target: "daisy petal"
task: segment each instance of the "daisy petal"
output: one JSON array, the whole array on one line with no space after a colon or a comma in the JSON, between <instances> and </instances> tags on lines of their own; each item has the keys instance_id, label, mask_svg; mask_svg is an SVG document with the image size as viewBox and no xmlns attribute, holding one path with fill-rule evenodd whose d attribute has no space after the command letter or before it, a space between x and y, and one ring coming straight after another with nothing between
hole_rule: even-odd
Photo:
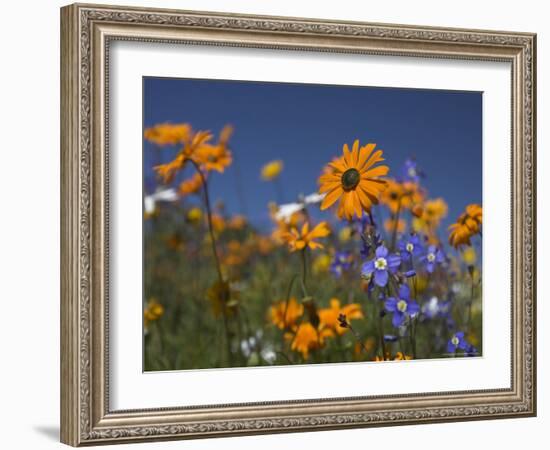
<instances>
[{"instance_id":1,"label":"daisy petal","mask_svg":"<svg viewBox=\"0 0 550 450\"><path fill-rule=\"evenodd\" d=\"M341 183L339 181L335 181L333 182L325 182L324 185L323 183L319 189L319 193L323 193L328 192L338 187Z\"/></svg>"},{"instance_id":2,"label":"daisy petal","mask_svg":"<svg viewBox=\"0 0 550 450\"><path fill-rule=\"evenodd\" d=\"M373 178L387 175L389 171L389 166L385 166L381 165L383 166L378 166L367 171L362 173L362 177L360 177L364 179L366 178L370 179Z\"/></svg>"},{"instance_id":3,"label":"daisy petal","mask_svg":"<svg viewBox=\"0 0 550 450\"><path fill-rule=\"evenodd\" d=\"M346 166L352 165L351 164L351 153L347 144L344 144L343 147L344 159Z\"/></svg>"},{"instance_id":4,"label":"daisy petal","mask_svg":"<svg viewBox=\"0 0 550 450\"><path fill-rule=\"evenodd\" d=\"M353 202L355 213L359 219L360 218L362 217L362 210L361 203L357 194L357 190L354 190L352 193Z\"/></svg>"},{"instance_id":5,"label":"daisy petal","mask_svg":"<svg viewBox=\"0 0 550 450\"><path fill-rule=\"evenodd\" d=\"M323 200L320 207L321 210L324 210L328 208L334 204L344 193L343 189L341 187L337 187L337 188L328 193Z\"/></svg>"},{"instance_id":6,"label":"daisy petal","mask_svg":"<svg viewBox=\"0 0 550 450\"><path fill-rule=\"evenodd\" d=\"M363 166L372 152L375 148L376 144L372 143L370 143L365 146L364 146L360 149L359 156L357 164L357 168L360 172L362 170Z\"/></svg>"},{"instance_id":7,"label":"daisy petal","mask_svg":"<svg viewBox=\"0 0 550 450\"><path fill-rule=\"evenodd\" d=\"M359 139L355 140L352 148L351 159L351 164L354 166L352 167L357 167L357 163L359 154Z\"/></svg>"},{"instance_id":8,"label":"daisy petal","mask_svg":"<svg viewBox=\"0 0 550 450\"><path fill-rule=\"evenodd\" d=\"M383 151L381 150L377 150L377 151L373 153L362 168L361 171L363 172L367 170L371 167L377 162L385 160L382 157Z\"/></svg>"}]
</instances>

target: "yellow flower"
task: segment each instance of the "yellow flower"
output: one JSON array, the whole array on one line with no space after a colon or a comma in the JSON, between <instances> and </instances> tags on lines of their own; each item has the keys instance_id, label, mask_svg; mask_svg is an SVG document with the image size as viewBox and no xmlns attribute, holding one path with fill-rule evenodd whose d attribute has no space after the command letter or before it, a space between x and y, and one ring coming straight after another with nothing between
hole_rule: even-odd
<instances>
[{"instance_id":1,"label":"yellow flower","mask_svg":"<svg viewBox=\"0 0 550 450\"><path fill-rule=\"evenodd\" d=\"M265 236L257 236L256 240L256 244L258 252L262 255L266 255L270 253L273 249L274 245L272 241L269 237Z\"/></svg>"},{"instance_id":2,"label":"yellow flower","mask_svg":"<svg viewBox=\"0 0 550 450\"><path fill-rule=\"evenodd\" d=\"M293 228L282 236L289 246L291 252L304 249L304 248L308 247L312 249L323 248L323 245L315 241L315 239L325 237L330 234L330 230L326 222L322 221L310 231L308 222L304 223L299 233L298 228Z\"/></svg>"},{"instance_id":3,"label":"yellow flower","mask_svg":"<svg viewBox=\"0 0 550 450\"><path fill-rule=\"evenodd\" d=\"M146 129L144 132L144 138L159 146L182 144L188 140L192 132L190 124L179 124L163 123Z\"/></svg>"},{"instance_id":4,"label":"yellow flower","mask_svg":"<svg viewBox=\"0 0 550 450\"><path fill-rule=\"evenodd\" d=\"M359 140L355 140L351 151L346 143L343 147L343 157L329 163L329 167L319 179L320 186L319 193L327 193L321 204L321 210L327 209L340 199L337 213L340 218L345 217L350 221L354 215L360 218L364 212L370 212L372 205L378 203L378 199L387 182L379 178L388 174L389 168L383 165L375 167L376 163L383 161L381 149L374 152L376 144L371 143L359 148Z\"/></svg>"},{"instance_id":5,"label":"yellow flower","mask_svg":"<svg viewBox=\"0 0 550 450\"><path fill-rule=\"evenodd\" d=\"M271 181L278 177L282 171L284 166L282 160L275 160L267 163L261 169L261 179L265 181Z\"/></svg>"},{"instance_id":6,"label":"yellow flower","mask_svg":"<svg viewBox=\"0 0 550 450\"><path fill-rule=\"evenodd\" d=\"M402 219L400 217L398 221L392 218L389 218L385 220L384 225L385 232L392 233L395 228L398 233L404 233L404 232L406 228L406 222Z\"/></svg>"},{"instance_id":7,"label":"yellow flower","mask_svg":"<svg viewBox=\"0 0 550 450\"><path fill-rule=\"evenodd\" d=\"M339 335L343 335L347 330L347 328L343 328L339 326L338 316L341 314L345 315L347 321L355 319L360 319L364 317L360 305L356 303L348 304L341 306L340 300L336 298L332 298L330 301L330 308L320 309L318 312L320 323L335 332Z\"/></svg>"},{"instance_id":8,"label":"yellow flower","mask_svg":"<svg viewBox=\"0 0 550 450\"><path fill-rule=\"evenodd\" d=\"M332 260L331 256L325 253L316 257L313 261L312 265L312 269L313 273L318 274L327 272L330 266Z\"/></svg>"},{"instance_id":9,"label":"yellow flower","mask_svg":"<svg viewBox=\"0 0 550 450\"><path fill-rule=\"evenodd\" d=\"M395 214L400 207L400 203L404 193L403 185L399 183L392 179L387 179L387 187L383 192L380 198L380 203L388 207L391 212Z\"/></svg>"},{"instance_id":10,"label":"yellow flower","mask_svg":"<svg viewBox=\"0 0 550 450\"><path fill-rule=\"evenodd\" d=\"M325 342L325 338L333 336L332 330L320 326L316 329L310 322L306 322L299 325L295 335L289 333L285 334L285 339L292 339L291 344L291 349L300 352L304 360L308 359L310 351L318 349L324 346Z\"/></svg>"},{"instance_id":11,"label":"yellow flower","mask_svg":"<svg viewBox=\"0 0 550 450\"><path fill-rule=\"evenodd\" d=\"M277 205L273 203L269 204L270 215L276 226L275 230L272 233L272 237L274 241L280 244L286 242L285 236L290 233L293 228L297 228L305 221L305 217L303 212L299 211L294 213L290 215L287 220L283 219L277 219L276 215L277 209Z\"/></svg>"},{"instance_id":12,"label":"yellow flower","mask_svg":"<svg viewBox=\"0 0 550 450\"><path fill-rule=\"evenodd\" d=\"M187 213L187 220L192 223L198 223L202 220L203 214L201 209L197 207L192 207Z\"/></svg>"},{"instance_id":13,"label":"yellow flower","mask_svg":"<svg viewBox=\"0 0 550 450\"><path fill-rule=\"evenodd\" d=\"M284 301L281 301L271 306L270 311L270 318L272 323L281 329L293 329L295 326L297 321L302 315L304 311L304 306L297 301L295 297L291 297L288 302Z\"/></svg>"},{"instance_id":14,"label":"yellow flower","mask_svg":"<svg viewBox=\"0 0 550 450\"><path fill-rule=\"evenodd\" d=\"M383 192L380 198L380 203L385 205L394 215L399 211L417 209L417 205L421 204L424 198L424 194L419 185L413 182L406 182L400 183L391 179L387 179L387 187Z\"/></svg>"},{"instance_id":15,"label":"yellow flower","mask_svg":"<svg viewBox=\"0 0 550 450\"><path fill-rule=\"evenodd\" d=\"M202 178L199 173L195 173L189 178L181 182L178 189L179 193L183 196L187 196L188 195L197 193L201 188L203 183Z\"/></svg>"},{"instance_id":16,"label":"yellow flower","mask_svg":"<svg viewBox=\"0 0 550 450\"><path fill-rule=\"evenodd\" d=\"M173 160L167 163L152 167L162 179L164 183L170 183L178 172L183 169L188 161L191 160L197 164L202 165L204 170L217 170L222 173L224 168L231 163L231 154L227 147L227 142L232 132L232 128L227 126L221 131L218 143L214 145L210 142L214 136L208 131L201 131L194 132L189 124L183 124L186 128L187 132L181 136L181 142L183 146Z\"/></svg>"},{"instance_id":17,"label":"yellow flower","mask_svg":"<svg viewBox=\"0 0 550 450\"><path fill-rule=\"evenodd\" d=\"M227 266L239 266L245 263L248 259L250 255L247 247L242 245L238 240L232 240L227 243L226 247L226 251L223 256L222 263Z\"/></svg>"},{"instance_id":18,"label":"yellow flower","mask_svg":"<svg viewBox=\"0 0 550 450\"><path fill-rule=\"evenodd\" d=\"M460 215L456 223L449 226L449 242L453 247L457 248L463 245L471 245L470 238L481 232L482 218L482 207L477 204L471 204L466 207L465 212Z\"/></svg>"},{"instance_id":19,"label":"yellow flower","mask_svg":"<svg viewBox=\"0 0 550 450\"><path fill-rule=\"evenodd\" d=\"M148 303L144 311L144 325L146 329L149 322L158 320L164 313L164 308L155 298L151 298Z\"/></svg>"},{"instance_id":20,"label":"yellow flower","mask_svg":"<svg viewBox=\"0 0 550 450\"><path fill-rule=\"evenodd\" d=\"M211 303L212 310L215 317L219 317L224 311L228 315L233 314L235 308L237 304L237 300L238 296L237 293L231 290L229 282L225 281L217 281L209 288L206 294L207 298Z\"/></svg>"},{"instance_id":21,"label":"yellow flower","mask_svg":"<svg viewBox=\"0 0 550 450\"><path fill-rule=\"evenodd\" d=\"M462 253L462 258L466 265L471 266L475 265L477 257L475 249L473 247L469 246Z\"/></svg>"},{"instance_id":22,"label":"yellow flower","mask_svg":"<svg viewBox=\"0 0 550 450\"><path fill-rule=\"evenodd\" d=\"M246 217L242 215L233 215L228 222L228 226L230 229L237 230L241 230L246 226L247 222Z\"/></svg>"},{"instance_id":23,"label":"yellow flower","mask_svg":"<svg viewBox=\"0 0 550 450\"><path fill-rule=\"evenodd\" d=\"M233 130L231 126L227 126L221 131L218 143L214 145L207 143L201 145L196 151L194 159L207 171L214 170L223 173L226 167L228 167L232 162L232 155L227 146L228 142Z\"/></svg>"},{"instance_id":24,"label":"yellow flower","mask_svg":"<svg viewBox=\"0 0 550 450\"><path fill-rule=\"evenodd\" d=\"M430 200L426 201L423 208L423 212L422 217L426 223L433 227L437 227L442 219L447 216L448 208L447 204L444 199L440 198Z\"/></svg>"},{"instance_id":25,"label":"yellow flower","mask_svg":"<svg viewBox=\"0 0 550 450\"><path fill-rule=\"evenodd\" d=\"M211 214L212 225L214 232L218 234L223 232L224 231L226 227L226 223L223 217L216 213Z\"/></svg>"},{"instance_id":26,"label":"yellow flower","mask_svg":"<svg viewBox=\"0 0 550 450\"><path fill-rule=\"evenodd\" d=\"M356 341L354 345L353 355L355 360L360 360L363 352L367 352L368 353L372 351L376 348L377 344L377 339L371 336L366 339L363 344Z\"/></svg>"},{"instance_id":27,"label":"yellow flower","mask_svg":"<svg viewBox=\"0 0 550 450\"><path fill-rule=\"evenodd\" d=\"M466 337L468 342L474 346L477 346L479 343L479 339L476 333L472 331L470 331L467 335Z\"/></svg>"},{"instance_id":28,"label":"yellow flower","mask_svg":"<svg viewBox=\"0 0 550 450\"><path fill-rule=\"evenodd\" d=\"M352 228L348 226L344 226L340 231L338 235L339 240L342 242L346 242L350 240L352 236L353 232Z\"/></svg>"},{"instance_id":29,"label":"yellow flower","mask_svg":"<svg viewBox=\"0 0 550 450\"><path fill-rule=\"evenodd\" d=\"M374 361L389 361L393 359L394 361L405 360L413 360L412 356L408 355L405 354L399 351L398 351L393 358L389 352L386 352L385 355L384 359L381 357L377 355L374 357Z\"/></svg>"},{"instance_id":30,"label":"yellow flower","mask_svg":"<svg viewBox=\"0 0 550 450\"><path fill-rule=\"evenodd\" d=\"M162 180L164 184L172 182L176 174L183 168L187 160L183 154L178 154L175 159L168 163L158 165L152 168Z\"/></svg>"},{"instance_id":31,"label":"yellow flower","mask_svg":"<svg viewBox=\"0 0 550 450\"><path fill-rule=\"evenodd\" d=\"M439 227L441 220L447 216L448 208L447 204L444 199L440 198L427 200L420 208L417 217L414 217L412 221L412 227L415 232L419 233L423 233L427 235L429 244L433 244L435 245L439 243L439 239L435 230Z\"/></svg>"}]
</instances>

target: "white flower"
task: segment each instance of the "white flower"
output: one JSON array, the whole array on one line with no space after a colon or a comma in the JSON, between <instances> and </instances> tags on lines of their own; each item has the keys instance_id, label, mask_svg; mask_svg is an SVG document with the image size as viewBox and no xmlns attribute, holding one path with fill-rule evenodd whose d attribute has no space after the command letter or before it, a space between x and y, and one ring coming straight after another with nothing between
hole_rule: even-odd
<instances>
[{"instance_id":1,"label":"white flower","mask_svg":"<svg viewBox=\"0 0 550 450\"><path fill-rule=\"evenodd\" d=\"M325 198L326 194L313 193L309 195L304 197L304 203L307 204L314 204L321 203L324 198Z\"/></svg>"},{"instance_id":2,"label":"white flower","mask_svg":"<svg viewBox=\"0 0 550 450\"><path fill-rule=\"evenodd\" d=\"M298 202L284 204L278 206L278 210L275 214L275 219L279 221L284 221L288 223L291 219L292 215L303 210L306 205L319 203L325 198L325 194L312 193L312 194L305 196L300 197Z\"/></svg>"},{"instance_id":3,"label":"white flower","mask_svg":"<svg viewBox=\"0 0 550 450\"><path fill-rule=\"evenodd\" d=\"M302 210L303 210L304 205L300 203L290 203L288 204L280 205L275 215L275 220L289 222L292 215Z\"/></svg>"},{"instance_id":4,"label":"white flower","mask_svg":"<svg viewBox=\"0 0 550 450\"><path fill-rule=\"evenodd\" d=\"M173 202L177 200L178 196L176 191L173 187L168 189L162 190L157 191L151 195L145 196L144 201L144 205L145 213L151 214L155 211L157 202Z\"/></svg>"},{"instance_id":5,"label":"white flower","mask_svg":"<svg viewBox=\"0 0 550 450\"><path fill-rule=\"evenodd\" d=\"M261 351L261 357L269 364L273 364L276 360L277 356L275 351L270 347L264 347Z\"/></svg>"},{"instance_id":6,"label":"white flower","mask_svg":"<svg viewBox=\"0 0 550 450\"><path fill-rule=\"evenodd\" d=\"M428 315L429 317L433 317L437 315L438 314L440 309L439 306L439 301L437 297L434 296L430 298L430 299L423 307L422 309L424 313Z\"/></svg>"}]
</instances>

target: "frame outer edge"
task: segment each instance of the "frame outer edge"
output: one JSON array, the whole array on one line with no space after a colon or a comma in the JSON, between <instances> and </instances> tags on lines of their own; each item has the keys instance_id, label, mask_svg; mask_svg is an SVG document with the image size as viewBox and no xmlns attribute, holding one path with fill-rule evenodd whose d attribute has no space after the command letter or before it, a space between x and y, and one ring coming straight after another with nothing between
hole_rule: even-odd
<instances>
[{"instance_id":1,"label":"frame outer edge","mask_svg":"<svg viewBox=\"0 0 550 450\"><path fill-rule=\"evenodd\" d=\"M529 416L536 415L536 177L536 34L524 33L451 29L384 24L342 23L329 21L286 17L282 18L224 13L199 12L97 5L75 4L61 8L61 348L61 441L72 446L223 436L376 426ZM97 347L105 336L91 321L102 308L97 304L100 285L93 281L98 275L92 264L98 260L94 242L98 236L98 218L94 213L98 199L96 178L101 167L94 155L97 150L97 120L101 121L94 110L96 68L92 67L94 41L93 24L110 21L116 23L183 27L211 31L219 28L239 32L250 28L260 36L272 33L283 35L377 38L428 45L440 41L452 46L458 41L462 46L510 49L507 58L515 54L520 84L518 88L522 101L518 108L521 138L516 141L521 150L517 163L521 172L518 196L521 200L518 219L522 232L513 241L531 245L519 245L525 258L519 264L530 276L523 279L518 293L521 300L520 344L517 352L526 351L529 360L516 357L516 363L522 366L516 379L521 388L508 403L492 405L485 403L441 408L409 409L371 413L341 413L314 415L230 419L222 421L216 419L184 423L142 423L129 427L117 421L101 426L104 411L97 399L106 392L95 381L102 366L97 366ZM491 57L489 52L469 55L474 59ZM425 46L421 53L429 54Z\"/></svg>"},{"instance_id":2,"label":"frame outer edge","mask_svg":"<svg viewBox=\"0 0 550 450\"><path fill-rule=\"evenodd\" d=\"M60 188L61 192L60 219L60 234L61 250L60 259L61 323L60 346L60 391L61 395L60 420L60 442L76 447L80 441L78 418L79 412L79 320L78 264L79 244L78 232L79 228L79 205L78 201L79 183L78 171L79 163L78 131L79 103L78 27L77 8L72 5L61 8L60 13L61 30L60 43L60 66L61 80L60 87L61 103L60 116L61 170Z\"/></svg>"},{"instance_id":3,"label":"frame outer edge","mask_svg":"<svg viewBox=\"0 0 550 450\"><path fill-rule=\"evenodd\" d=\"M532 277L531 280L531 327L532 331L531 340L532 355L531 366L531 411L533 417L537 417L538 406L537 395L537 385L538 381L537 366L537 341L538 337L537 332L537 158L537 60L537 45L538 35L534 32L531 37L531 77L531 130L530 134L531 142L531 158L530 163L531 179L531 231L531 243L532 247L531 264Z\"/></svg>"}]
</instances>

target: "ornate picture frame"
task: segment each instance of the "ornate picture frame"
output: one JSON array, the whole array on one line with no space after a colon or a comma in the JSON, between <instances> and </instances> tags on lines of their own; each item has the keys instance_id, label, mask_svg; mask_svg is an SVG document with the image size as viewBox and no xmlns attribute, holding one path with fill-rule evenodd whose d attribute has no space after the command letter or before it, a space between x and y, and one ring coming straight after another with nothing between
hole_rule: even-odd
<instances>
[{"instance_id":1,"label":"ornate picture frame","mask_svg":"<svg viewBox=\"0 0 550 450\"><path fill-rule=\"evenodd\" d=\"M438 28L229 14L75 4L61 8L61 441L73 446L143 441L322 430L361 427L534 416L536 412L536 35L528 33ZM512 273L510 388L484 390L254 403L192 407L114 411L109 407L109 264L109 112L106 106L109 93L108 65L110 44L117 40L325 52L404 56L472 61L503 61L511 64L512 134L511 214Z\"/></svg>"}]
</instances>

